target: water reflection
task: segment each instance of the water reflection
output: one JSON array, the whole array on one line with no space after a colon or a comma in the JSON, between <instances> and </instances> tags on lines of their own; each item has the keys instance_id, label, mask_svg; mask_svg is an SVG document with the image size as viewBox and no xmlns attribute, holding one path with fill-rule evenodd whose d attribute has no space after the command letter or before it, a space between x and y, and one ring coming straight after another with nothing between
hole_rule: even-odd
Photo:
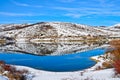
<instances>
[{"instance_id":1,"label":"water reflection","mask_svg":"<svg viewBox=\"0 0 120 80\"><path fill-rule=\"evenodd\" d=\"M95 62L91 60L90 59L91 56L94 56L103 54L105 51L105 49L101 47L104 43L103 42L97 43L99 42L93 43L59 43L21 43L13 42L9 42L0 45L0 60L2 60L6 61L7 64L19 65L26 66L42 70L52 71L56 71L60 72L65 71L63 72L69 71L73 71L82 70L90 67L96 64L95 63ZM65 54L70 54L68 55L63 55ZM57 55L55 56L50 56L52 55ZM41 55L43 56L38 56L37 55ZM42 55L44 55L48 55L46 56L44 56ZM97 48L99 49L96 49ZM77 54L74 54L75 53ZM34 55L31 55L32 54Z\"/></svg>"},{"instance_id":2,"label":"water reflection","mask_svg":"<svg viewBox=\"0 0 120 80\"><path fill-rule=\"evenodd\" d=\"M104 43L105 42L89 43L16 43L10 42L12 43L8 43L0 45L0 52L17 52L26 53L38 55L60 55L73 53L82 52L94 49L101 47Z\"/></svg>"}]
</instances>

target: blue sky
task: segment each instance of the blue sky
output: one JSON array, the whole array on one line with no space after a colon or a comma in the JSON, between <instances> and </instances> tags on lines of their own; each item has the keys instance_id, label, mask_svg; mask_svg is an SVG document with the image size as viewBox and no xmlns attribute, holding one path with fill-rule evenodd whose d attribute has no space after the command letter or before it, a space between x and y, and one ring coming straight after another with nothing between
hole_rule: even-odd
<instances>
[{"instance_id":1,"label":"blue sky","mask_svg":"<svg viewBox=\"0 0 120 80\"><path fill-rule=\"evenodd\" d=\"M32 23L44 21L53 21L70 22L84 24L96 26L94 25L103 25L110 26L120 22L120 8L119 6L120 0L0 0L0 23Z\"/></svg>"}]
</instances>

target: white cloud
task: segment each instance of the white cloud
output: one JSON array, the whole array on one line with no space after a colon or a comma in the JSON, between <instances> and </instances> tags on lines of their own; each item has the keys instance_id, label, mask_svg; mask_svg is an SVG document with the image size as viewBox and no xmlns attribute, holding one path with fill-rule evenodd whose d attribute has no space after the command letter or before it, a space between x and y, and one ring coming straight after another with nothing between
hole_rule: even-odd
<instances>
[{"instance_id":1,"label":"white cloud","mask_svg":"<svg viewBox=\"0 0 120 80\"><path fill-rule=\"evenodd\" d=\"M59 6L47 7L47 6L43 8L46 8L50 10L56 10L56 12L56 14L60 14L62 16L67 16L71 17L78 18L82 16L95 15L110 16L120 16L120 8L115 6L114 2L106 0L96 0L98 1L94 0L92 0L87 2L85 1L78 1L78 2L77 6L78 4L81 6L71 7L67 7L61 6L63 7ZM44 6L35 5L32 5L24 3L21 3L14 0L11 0L13 4L17 5L18 6L29 7L40 8ZM73 5L75 1L76 2L75 0L58 0L56 1L67 2L73 2ZM32 14L28 14L28 16L34 16L34 14ZM46 14L48 15L46 16L50 16L52 15L53 17L53 14ZM22 15L20 16L25 15L27 15L25 14L19 14L19 16ZM61 13L57 12L58 11L63 11L63 13ZM35 14L35 15L39 15L37 14ZM47 12L49 13L49 11ZM10 13L9 15L11 15ZM97 3L99 4L96 4Z\"/></svg>"},{"instance_id":2,"label":"white cloud","mask_svg":"<svg viewBox=\"0 0 120 80\"><path fill-rule=\"evenodd\" d=\"M66 7L59 7L55 6L57 7L52 7L53 9L62 10L69 11L73 11L78 10L78 8Z\"/></svg>"},{"instance_id":3,"label":"white cloud","mask_svg":"<svg viewBox=\"0 0 120 80\"><path fill-rule=\"evenodd\" d=\"M18 6L29 7L40 8L44 6L38 5L32 5L25 3L21 3L14 0L11 0L12 3Z\"/></svg>"},{"instance_id":4,"label":"white cloud","mask_svg":"<svg viewBox=\"0 0 120 80\"><path fill-rule=\"evenodd\" d=\"M53 9L64 11L65 12L70 14L67 14L68 16L73 15L77 17L82 16L81 14L88 15L98 15L111 16L120 16L120 9L119 8L115 8L111 7L113 8L109 7L104 8L102 7L88 7L90 8L86 7L75 7L77 8L73 7L75 8L71 7L53 7ZM76 15L72 13L78 13Z\"/></svg>"},{"instance_id":5,"label":"white cloud","mask_svg":"<svg viewBox=\"0 0 120 80\"><path fill-rule=\"evenodd\" d=\"M13 0L11 0L13 4L14 2L15 5L28 7L31 5L24 3L19 3Z\"/></svg>"},{"instance_id":6,"label":"white cloud","mask_svg":"<svg viewBox=\"0 0 120 80\"><path fill-rule=\"evenodd\" d=\"M83 16L85 16L85 15L77 13L68 13L66 14L63 15L65 16L76 18L79 18Z\"/></svg>"},{"instance_id":7,"label":"white cloud","mask_svg":"<svg viewBox=\"0 0 120 80\"><path fill-rule=\"evenodd\" d=\"M74 2L76 0L56 0L60 2L67 3Z\"/></svg>"},{"instance_id":8,"label":"white cloud","mask_svg":"<svg viewBox=\"0 0 120 80\"><path fill-rule=\"evenodd\" d=\"M41 16L45 14L40 14L28 13L18 13L6 12L0 12L0 15L9 16Z\"/></svg>"}]
</instances>

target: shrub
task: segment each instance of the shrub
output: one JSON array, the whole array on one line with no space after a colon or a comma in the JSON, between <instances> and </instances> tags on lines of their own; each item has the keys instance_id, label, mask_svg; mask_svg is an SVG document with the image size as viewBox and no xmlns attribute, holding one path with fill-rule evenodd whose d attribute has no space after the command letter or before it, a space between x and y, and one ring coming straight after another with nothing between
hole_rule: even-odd
<instances>
[{"instance_id":1,"label":"shrub","mask_svg":"<svg viewBox=\"0 0 120 80\"><path fill-rule=\"evenodd\" d=\"M120 58L119 60L115 60L113 65L114 65L115 70L117 74L120 74Z\"/></svg>"},{"instance_id":2,"label":"shrub","mask_svg":"<svg viewBox=\"0 0 120 80\"><path fill-rule=\"evenodd\" d=\"M115 72L118 74L120 74L120 40L114 40L110 42L110 45L114 47L115 48L112 52L111 50L111 53L113 57L112 56L113 62L113 67L115 68Z\"/></svg>"},{"instance_id":3,"label":"shrub","mask_svg":"<svg viewBox=\"0 0 120 80\"><path fill-rule=\"evenodd\" d=\"M24 69L22 70L18 70L13 66L7 64L6 65L4 61L0 61L0 74L1 74L8 77L9 79L10 80L26 80L26 76L24 75L28 74L28 71Z\"/></svg>"},{"instance_id":4,"label":"shrub","mask_svg":"<svg viewBox=\"0 0 120 80\"><path fill-rule=\"evenodd\" d=\"M112 68L112 64L111 66L110 62L103 62L102 65L104 68Z\"/></svg>"},{"instance_id":5,"label":"shrub","mask_svg":"<svg viewBox=\"0 0 120 80\"><path fill-rule=\"evenodd\" d=\"M111 51L111 53L113 57L114 60L119 60L120 58L120 48L118 49L117 47L115 50Z\"/></svg>"}]
</instances>

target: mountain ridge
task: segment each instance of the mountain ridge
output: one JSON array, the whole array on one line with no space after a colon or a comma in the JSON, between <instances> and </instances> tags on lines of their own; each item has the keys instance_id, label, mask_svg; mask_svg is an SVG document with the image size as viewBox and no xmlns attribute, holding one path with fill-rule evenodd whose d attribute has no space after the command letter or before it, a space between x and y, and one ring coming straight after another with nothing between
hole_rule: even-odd
<instances>
[{"instance_id":1,"label":"mountain ridge","mask_svg":"<svg viewBox=\"0 0 120 80\"><path fill-rule=\"evenodd\" d=\"M11 37L15 39L15 40L19 40L21 39L26 40L26 39L30 41L31 40L39 39L42 40L53 40L57 41L58 39L61 40L69 40L73 39L72 40L76 39L80 40L82 38L79 36L102 36L106 37L113 36L119 36L120 32L120 29L115 27L98 27L85 25L72 23L64 22L37 22L39 23L29 24L12 24L0 25L1 26L3 27L0 27L0 36ZM71 38L75 37L74 38L74 39Z\"/></svg>"}]
</instances>

